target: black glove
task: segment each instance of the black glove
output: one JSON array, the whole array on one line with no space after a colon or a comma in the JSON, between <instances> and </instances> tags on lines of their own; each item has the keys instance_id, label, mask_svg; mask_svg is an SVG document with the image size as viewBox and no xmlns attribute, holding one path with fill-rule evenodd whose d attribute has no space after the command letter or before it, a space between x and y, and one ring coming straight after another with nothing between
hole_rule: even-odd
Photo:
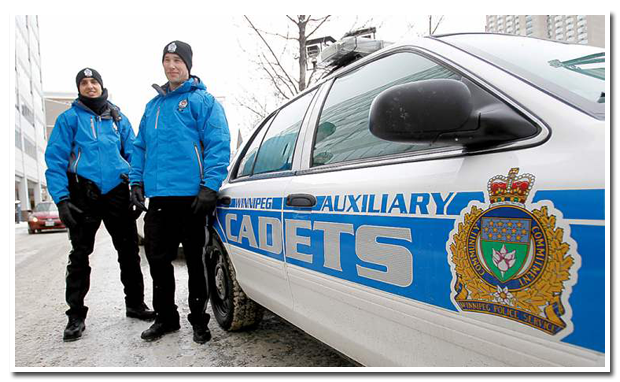
<instances>
[{"instance_id":1,"label":"black glove","mask_svg":"<svg viewBox=\"0 0 620 382\"><path fill-rule=\"evenodd\" d=\"M217 192L203 186L201 186L199 194L197 195L192 204L191 207L193 213L198 215L211 215L216 206L217 200Z\"/></svg>"},{"instance_id":2,"label":"black glove","mask_svg":"<svg viewBox=\"0 0 620 382\"><path fill-rule=\"evenodd\" d=\"M143 186L140 184L136 184L131 186L131 203L135 208L134 216L137 219L141 213L147 211L145 204L145 199L143 190Z\"/></svg>"},{"instance_id":3,"label":"black glove","mask_svg":"<svg viewBox=\"0 0 620 382\"><path fill-rule=\"evenodd\" d=\"M59 217L65 226L70 229L74 229L77 225L77 223L74 217L74 214L81 214L84 212L78 208L67 199L61 201L57 204L59 213Z\"/></svg>"}]
</instances>

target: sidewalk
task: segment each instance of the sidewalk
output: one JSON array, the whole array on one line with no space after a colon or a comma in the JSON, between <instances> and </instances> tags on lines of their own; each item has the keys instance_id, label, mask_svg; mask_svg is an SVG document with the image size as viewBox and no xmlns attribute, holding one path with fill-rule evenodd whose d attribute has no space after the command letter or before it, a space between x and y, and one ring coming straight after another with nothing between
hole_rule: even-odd
<instances>
[{"instance_id":1,"label":"sidewalk","mask_svg":"<svg viewBox=\"0 0 620 382\"><path fill-rule=\"evenodd\" d=\"M14 223L15 225L15 229L19 229L24 228L25 230L28 226L28 222L26 221L25 221L18 223Z\"/></svg>"}]
</instances>

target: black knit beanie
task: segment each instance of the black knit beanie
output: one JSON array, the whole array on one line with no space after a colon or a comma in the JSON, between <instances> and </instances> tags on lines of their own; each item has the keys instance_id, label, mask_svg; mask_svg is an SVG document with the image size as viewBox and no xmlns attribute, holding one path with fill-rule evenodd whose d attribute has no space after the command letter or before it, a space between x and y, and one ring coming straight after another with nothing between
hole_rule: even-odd
<instances>
[{"instance_id":1,"label":"black knit beanie","mask_svg":"<svg viewBox=\"0 0 620 382\"><path fill-rule=\"evenodd\" d=\"M95 69L89 68L85 68L81 70L80 70L76 76L76 85L78 88L78 93L79 91L79 85L82 79L87 78L93 78L98 81L103 90L103 84L101 75Z\"/></svg>"},{"instance_id":2,"label":"black knit beanie","mask_svg":"<svg viewBox=\"0 0 620 382\"><path fill-rule=\"evenodd\" d=\"M181 41L175 40L165 46L162 57L162 63L164 58L167 53L171 53L179 55L186 65L188 70L188 73L191 72L192 63L192 59L193 53L190 45L186 43Z\"/></svg>"}]
</instances>

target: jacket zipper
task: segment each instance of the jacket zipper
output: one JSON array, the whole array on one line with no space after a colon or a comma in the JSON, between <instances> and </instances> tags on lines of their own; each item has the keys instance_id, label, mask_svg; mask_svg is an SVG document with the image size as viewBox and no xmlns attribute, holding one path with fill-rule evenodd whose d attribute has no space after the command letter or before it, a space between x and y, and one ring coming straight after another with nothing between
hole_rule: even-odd
<instances>
[{"instance_id":1,"label":"jacket zipper","mask_svg":"<svg viewBox=\"0 0 620 382\"><path fill-rule=\"evenodd\" d=\"M194 147L195 151L199 166L200 172L200 176L201 182L203 179L203 169L198 148L196 144L194 144Z\"/></svg>"},{"instance_id":2,"label":"jacket zipper","mask_svg":"<svg viewBox=\"0 0 620 382\"><path fill-rule=\"evenodd\" d=\"M95 130L94 121L92 117L90 118L92 133L93 131L93 137L94 135L95 139L97 139L97 135Z\"/></svg>"},{"instance_id":3,"label":"jacket zipper","mask_svg":"<svg viewBox=\"0 0 620 382\"><path fill-rule=\"evenodd\" d=\"M79 148L78 151L78 155L76 160L74 164L74 171L76 179L76 181L79 181L78 176L77 170L79 159L80 161L81 155L81 148Z\"/></svg>"},{"instance_id":4,"label":"jacket zipper","mask_svg":"<svg viewBox=\"0 0 620 382\"><path fill-rule=\"evenodd\" d=\"M156 117L155 125L155 129L157 129L158 125L158 121L160 113L160 107L158 106Z\"/></svg>"}]
</instances>

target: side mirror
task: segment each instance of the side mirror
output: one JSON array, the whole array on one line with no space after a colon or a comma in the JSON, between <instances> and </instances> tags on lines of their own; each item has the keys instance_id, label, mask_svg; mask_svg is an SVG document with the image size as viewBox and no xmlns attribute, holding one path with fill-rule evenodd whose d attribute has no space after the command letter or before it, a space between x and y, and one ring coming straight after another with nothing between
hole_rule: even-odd
<instances>
[{"instance_id":1,"label":"side mirror","mask_svg":"<svg viewBox=\"0 0 620 382\"><path fill-rule=\"evenodd\" d=\"M433 79L398 85L385 90L376 97L371 106L369 118L369 128L372 134L382 139L390 141L421 144L450 143L471 148L486 147L532 136L539 132L539 128L502 102L491 97L481 97L472 93L467 85L460 81L452 79Z\"/></svg>"}]
</instances>

